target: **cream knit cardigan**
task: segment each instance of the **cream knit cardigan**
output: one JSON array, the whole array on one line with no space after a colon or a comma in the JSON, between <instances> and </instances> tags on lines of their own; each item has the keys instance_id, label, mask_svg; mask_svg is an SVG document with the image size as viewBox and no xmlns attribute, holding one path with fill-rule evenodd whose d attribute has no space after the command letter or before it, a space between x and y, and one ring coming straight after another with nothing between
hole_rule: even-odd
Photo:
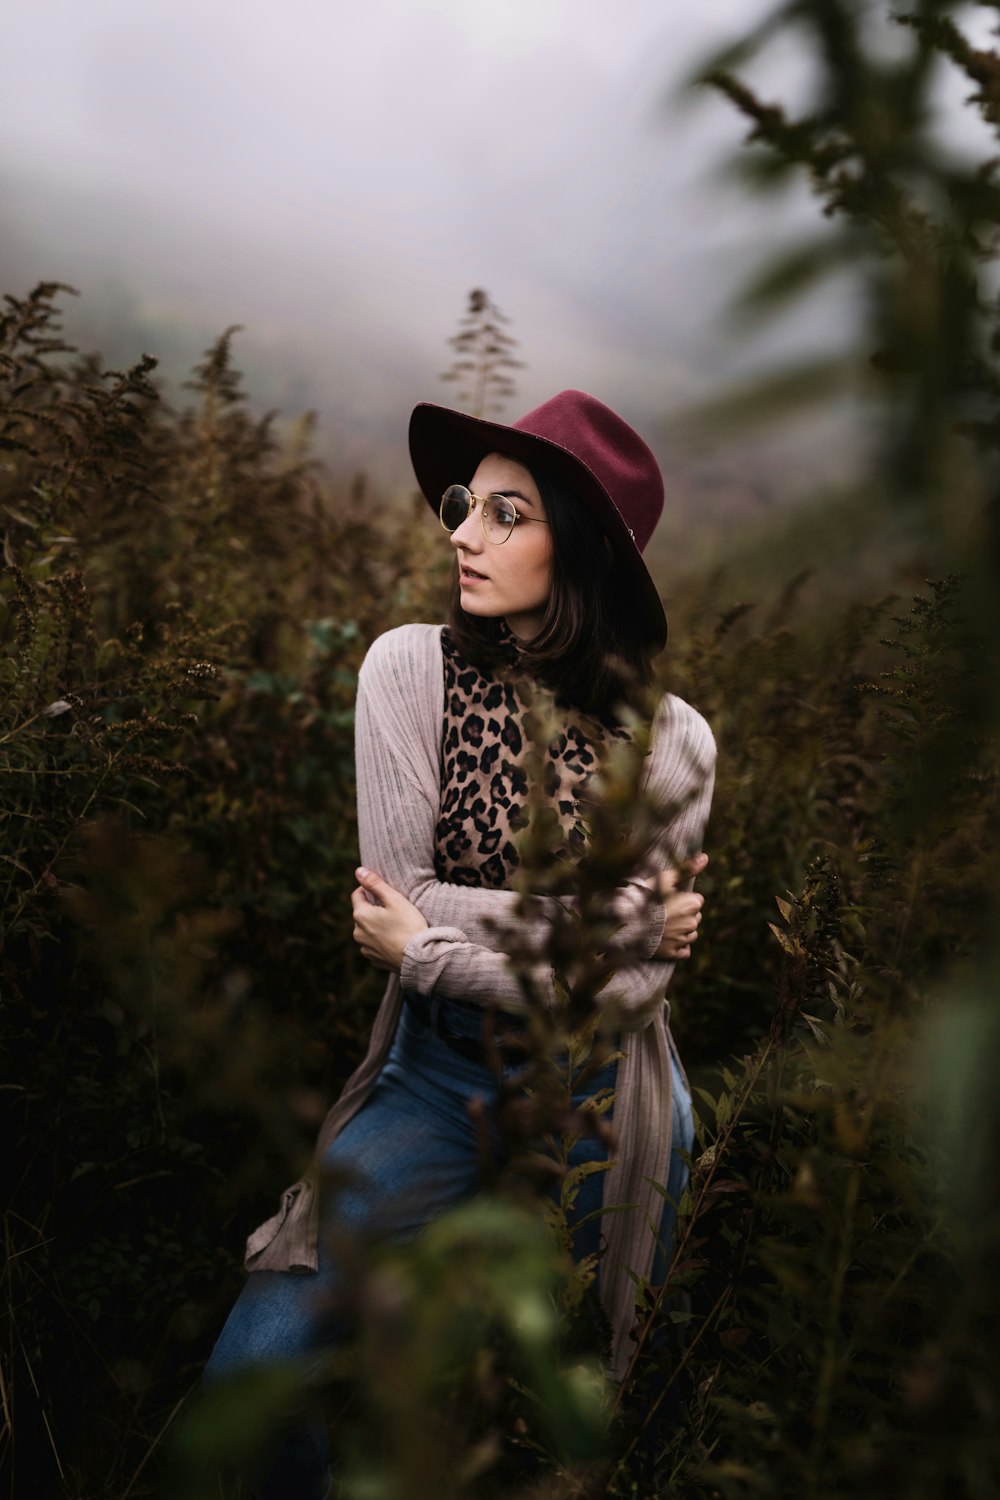
<instances>
[{"instance_id":1,"label":"cream knit cardigan","mask_svg":"<svg viewBox=\"0 0 1000 1500\"><path fill-rule=\"evenodd\" d=\"M386 632L371 645L359 673L356 715L356 762L360 863L381 875L418 907L430 926L407 941L400 974L391 974L373 1028L368 1053L322 1124L314 1160L318 1165L333 1139L365 1102L386 1059L395 1033L403 988L475 1002L480 996L508 1011L524 1011L524 991L487 922L511 923L541 951L553 901L571 906L569 898L534 896L531 918L516 916L517 892L438 882L432 860L440 805L444 686L441 626L410 624ZM650 957L662 938L664 907L637 878L620 889L615 910L623 924L616 940L632 942L645 958L618 968L607 986L623 1035L614 1109L618 1154L604 1177L604 1203L636 1206L607 1216L600 1283L613 1334L613 1373L620 1377L629 1358L628 1336L634 1320L634 1287L626 1268L648 1277L655 1247L649 1223L659 1223L663 1201L650 1184L667 1182L671 1146L672 1116L668 986L674 965ZM701 850L711 800L715 759L714 740L705 719L680 698L666 693L658 707L643 783L667 807L679 809L665 827L646 875ZM279 1212L248 1236L245 1259L247 1270L316 1271L319 1218L317 1186L310 1173L283 1193ZM533 973L553 996L551 969L539 962Z\"/></svg>"}]
</instances>

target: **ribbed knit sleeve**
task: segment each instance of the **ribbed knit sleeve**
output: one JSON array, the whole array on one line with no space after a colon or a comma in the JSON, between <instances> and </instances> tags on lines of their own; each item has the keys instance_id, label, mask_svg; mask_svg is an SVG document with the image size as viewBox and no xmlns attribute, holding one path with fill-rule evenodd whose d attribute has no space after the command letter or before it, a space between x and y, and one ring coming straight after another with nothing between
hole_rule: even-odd
<instances>
[{"instance_id":1,"label":"ribbed knit sleeve","mask_svg":"<svg viewBox=\"0 0 1000 1500\"><path fill-rule=\"evenodd\" d=\"M408 941L400 977L403 987L519 1010L526 1008L525 994L492 923L513 927L528 950L542 952L557 897L531 896L528 916L517 915L518 893L453 885L437 881L431 858L440 797L439 749L444 690L439 627L410 625L385 633L372 644L359 675L356 728L359 840L362 863L384 877L418 907L431 926ZM662 806L675 810L663 830L648 874L700 849L711 796L714 744L705 720L681 700L668 695L657 715L645 781ZM603 992L620 1008L622 1025L641 1026L663 996L674 966L651 957L662 936L664 905L636 880L620 891L617 910L627 921L617 940L628 942L644 959L618 968ZM536 996L553 998L551 967L539 962L532 971Z\"/></svg>"}]
</instances>

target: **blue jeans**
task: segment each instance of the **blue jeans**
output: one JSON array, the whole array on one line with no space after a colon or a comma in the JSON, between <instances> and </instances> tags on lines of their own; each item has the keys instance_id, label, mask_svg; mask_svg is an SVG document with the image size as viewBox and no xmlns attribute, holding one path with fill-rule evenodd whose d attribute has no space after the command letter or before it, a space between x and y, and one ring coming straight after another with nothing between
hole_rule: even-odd
<instances>
[{"instance_id":1,"label":"blue jeans","mask_svg":"<svg viewBox=\"0 0 1000 1500\"><path fill-rule=\"evenodd\" d=\"M467 1105L480 1098L489 1110L498 1096L497 1078L485 1062L458 1054L404 1002L391 1052L368 1101L331 1144L324 1165L346 1175L332 1202L336 1232L408 1240L447 1209L472 1196L481 1186L479 1138ZM261 1271L250 1274L213 1350L204 1377L207 1384L263 1363L307 1360L338 1334L320 1312L338 1285L338 1270L329 1253L329 1234L320 1234L318 1274ZM260 1489L261 1496L292 1494L307 1500L325 1495L330 1454L321 1421L291 1433ZM482 1032L482 1012L430 996L421 1001L445 1035L480 1039ZM690 1152L694 1140L689 1092L673 1062L673 1146ZM601 1207L604 1172L585 1176L570 1219L570 1228ZM595 1216L574 1232L574 1254L577 1260L599 1248L600 1220ZM614 1084L617 1063L606 1064L574 1097L575 1104ZM666 1194L676 1204L687 1183L687 1167L673 1150ZM572 1149L570 1165L607 1158L604 1146L595 1139L581 1139ZM665 1202L659 1236L669 1253L675 1210ZM658 1250L651 1279L662 1280L666 1267ZM508 1082L520 1067L512 1061L503 1070Z\"/></svg>"}]
</instances>

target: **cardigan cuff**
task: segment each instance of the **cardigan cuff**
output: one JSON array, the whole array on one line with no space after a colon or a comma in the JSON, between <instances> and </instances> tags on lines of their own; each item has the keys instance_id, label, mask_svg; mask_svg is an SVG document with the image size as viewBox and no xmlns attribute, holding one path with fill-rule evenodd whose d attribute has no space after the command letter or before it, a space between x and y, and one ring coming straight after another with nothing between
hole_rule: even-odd
<instances>
[{"instance_id":1,"label":"cardigan cuff","mask_svg":"<svg viewBox=\"0 0 1000 1500\"><path fill-rule=\"evenodd\" d=\"M628 881L615 897L613 904L613 912L624 929L631 925L633 929L626 941L630 949L634 948L634 961L645 961L651 959L662 939L666 915L666 905L654 889L636 879ZM621 933L616 933L612 938L608 951L615 952L623 943Z\"/></svg>"},{"instance_id":2,"label":"cardigan cuff","mask_svg":"<svg viewBox=\"0 0 1000 1500\"><path fill-rule=\"evenodd\" d=\"M427 927L411 936L404 948L400 971L400 983L402 988L425 994L432 992L437 975L436 961L442 956L442 949L454 943L468 943L468 937L462 929L450 926ZM429 973L428 965L434 972Z\"/></svg>"}]
</instances>

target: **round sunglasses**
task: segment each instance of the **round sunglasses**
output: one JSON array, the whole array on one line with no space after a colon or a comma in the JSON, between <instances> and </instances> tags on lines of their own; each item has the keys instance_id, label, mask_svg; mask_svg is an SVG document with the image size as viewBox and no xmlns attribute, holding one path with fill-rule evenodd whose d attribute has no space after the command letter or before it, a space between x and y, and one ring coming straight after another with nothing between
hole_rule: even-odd
<instances>
[{"instance_id":1,"label":"round sunglasses","mask_svg":"<svg viewBox=\"0 0 1000 1500\"><path fill-rule=\"evenodd\" d=\"M518 511L512 500L505 495L492 493L484 497L477 496L464 485L451 485L443 494L440 506L441 525L449 532L453 532L465 521L475 508L477 503L481 505L480 516L483 533L486 540L496 545L507 541L518 521L536 521L541 524L549 524L540 518L527 516Z\"/></svg>"}]
</instances>

